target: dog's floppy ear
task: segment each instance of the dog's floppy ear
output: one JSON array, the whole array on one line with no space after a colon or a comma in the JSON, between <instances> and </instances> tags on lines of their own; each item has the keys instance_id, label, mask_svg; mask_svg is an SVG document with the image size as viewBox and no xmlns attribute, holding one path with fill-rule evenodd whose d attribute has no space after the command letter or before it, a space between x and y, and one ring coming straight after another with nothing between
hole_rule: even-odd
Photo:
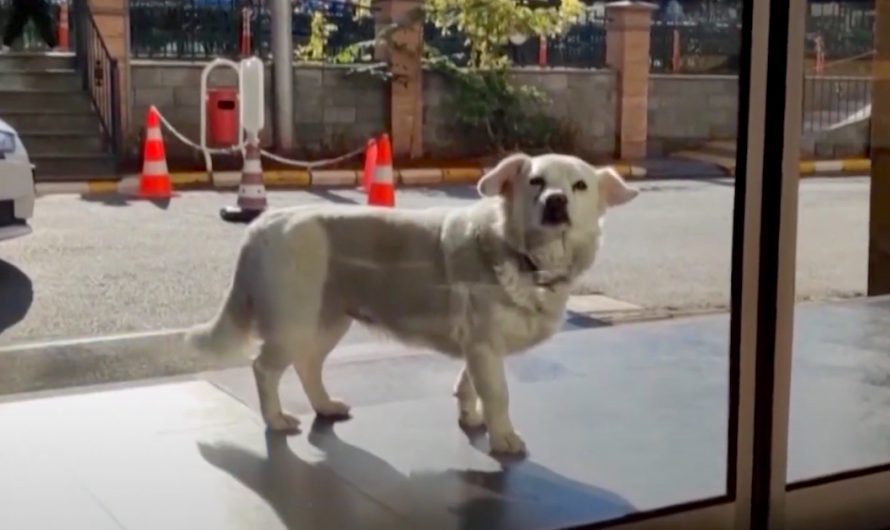
<instances>
[{"instance_id":1,"label":"dog's floppy ear","mask_svg":"<svg viewBox=\"0 0 890 530\"><path fill-rule=\"evenodd\" d=\"M504 158L497 166L481 177L477 185L477 189L480 195L484 197L492 197L506 192L516 177L523 175L531 168L531 157L523 153L517 153Z\"/></svg>"},{"instance_id":2,"label":"dog's floppy ear","mask_svg":"<svg viewBox=\"0 0 890 530\"><path fill-rule=\"evenodd\" d=\"M603 167L595 170L597 176L600 193L608 207L615 207L626 203L632 200L639 194L639 190L628 185L618 172L613 167Z\"/></svg>"}]
</instances>

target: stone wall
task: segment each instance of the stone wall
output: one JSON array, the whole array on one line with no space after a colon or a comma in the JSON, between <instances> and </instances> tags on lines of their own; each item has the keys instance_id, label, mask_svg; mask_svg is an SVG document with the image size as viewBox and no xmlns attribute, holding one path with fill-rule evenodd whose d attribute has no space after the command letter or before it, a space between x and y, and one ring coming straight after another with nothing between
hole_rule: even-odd
<instances>
[{"instance_id":1,"label":"stone wall","mask_svg":"<svg viewBox=\"0 0 890 530\"><path fill-rule=\"evenodd\" d=\"M707 141L735 139L737 134L738 80L735 76L687 75L652 75L649 82L648 115L648 151L650 156L661 156L680 149L699 146Z\"/></svg>"},{"instance_id":2,"label":"stone wall","mask_svg":"<svg viewBox=\"0 0 890 530\"><path fill-rule=\"evenodd\" d=\"M364 74L349 74L347 68L295 65L295 110L294 114L295 134L299 148L293 155L318 157L340 154L362 144L371 136L385 130L385 83ZM133 61L131 67L133 112L134 117L126 138L126 152L130 161L139 160L145 113L153 103L172 124L192 141L198 142L200 129L200 77L205 63L163 61ZM203 167L202 158L196 151L184 145L164 130L168 161L177 167L192 166ZM272 106L273 102L271 68L267 66L265 81L266 117L260 140L264 147L274 146ZM207 86L236 86L236 76L233 70L221 67L211 73ZM225 164L224 157L220 157L220 163Z\"/></svg>"},{"instance_id":3,"label":"stone wall","mask_svg":"<svg viewBox=\"0 0 890 530\"><path fill-rule=\"evenodd\" d=\"M299 148L294 156L323 157L341 154L364 143L366 139L387 129L386 83L366 74L350 73L350 67L295 65L295 134ZM733 76L652 75L649 82L648 109L648 150L650 156L662 156L681 149L696 147L713 140L732 140L736 138L738 95L737 78ZM614 158L616 150L616 77L611 70L594 70L521 68L510 71L514 81L540 88L551 100L542 110L557 121L570 140L556 147L596 161ZM154 103L173 124L191 139L197 140L199 129L199 88L202 63L133 61L131 71L132 120L126 142L131 161L140 160L140 140L146 109ZM449 105L451 87L440 74L425 72L423 88L423 133L424 155L433 158L457 158L489 154L481 142L474 141L453 126L453 111ZM861 134L823 135L808 139L803 156L812 156L817 146L820 153L865 153L868 146L852 145L868 139ZM165 132L169 161L178 168L185 166L202 167L201 157ZM273 146L272 81L269 68L266 79L266 126L261 137L264 146ZM211 85L235 85L235 74L227 69L218 69L211 77ZM823 99L807 92L804 104L811 114Z\"/></svg>"},{"instance_id":4,"label":"stone wall","mask_svg":"<svg viewBox=\"0 0 890 530\"><path fill-rule=\"evenodd\" d=\"M615 104L615 77L613 72L605 70L598 71L556 68L541 70L530 68L516 68L510 74L515 82L536 87L548 97L549 102L543 109L545 114L556 119L559 126L571 138L570 145L553 147L569 150L592 160L604 160L612 158L615 150L616 123ZM423 131L425 154L432 157L456 158L489 154L479 146L467 141L467 135L456 129L453 124L453 111L449 101L452 88L446 79L440 74L427 72L424 76L423 97Z\"/></svg>"}]
</instances>

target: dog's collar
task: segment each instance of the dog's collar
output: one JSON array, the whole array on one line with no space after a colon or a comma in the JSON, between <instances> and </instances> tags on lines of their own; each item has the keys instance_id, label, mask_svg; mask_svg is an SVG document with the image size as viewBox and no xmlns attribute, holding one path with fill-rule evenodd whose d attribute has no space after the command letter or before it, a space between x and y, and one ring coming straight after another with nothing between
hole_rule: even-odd
<instances>
[{"instance_id":1,"label":"dog's collar","mask_svg":"<svg viewBox=\"0 0 890 530\"><path fill-rule=\"evenodd\" d=\"M536 285L543 287L552 289L562 283L566 283L570 280L566 276L561 275L545 280L541 279L542 273L547 272L542 270L531 256L524 252L515 249L513 250L520 272L526 273L532 276Z\"/></svg>"}]
</instances>

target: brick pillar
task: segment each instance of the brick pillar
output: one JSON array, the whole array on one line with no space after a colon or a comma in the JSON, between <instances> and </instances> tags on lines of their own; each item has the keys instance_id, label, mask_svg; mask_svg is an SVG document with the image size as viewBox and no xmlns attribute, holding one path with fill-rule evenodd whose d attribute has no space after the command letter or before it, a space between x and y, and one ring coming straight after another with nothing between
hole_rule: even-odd
<instances>
[{"instance_id":1,"label":"brick pillar","mask_svg":"<svg viewBox=\"0 0 890 530\"><path fill-rule=\"evenodd\" d=\"M393 153L396 158L416 158L422 155L422 77L421 56L423 43L421 14L422 0L378 0L375 6L377 10L377 27L381 29L395 23L403 26L392 33L388 46L376 50L378 58L388 62L392 76L389 86L389 113L390 131Z\"/></svg>"},{"instance_id":2,"label":"brick pillar","mask_svg":"<svg viewBox=\"0 0 890 530\"><path fill-rule=\"evenodd\" d=\"M626 160L638 160L646 157L647 147L647 131L648 93L650 58L650 32L652 12L657 8L654 4L630 0L624 0L607 4L606 9L606 64L616 72L616 87L617 91L616 106L616 139L617 157Z\"/></svg>"},{"instance_id":3,"label":"brick pillar","mask_svg":"<svg viewBox=\"0 0 890 530\"><path fill-rule=\"evenodd\" d=\"M872 106L871 121L871 141L870 145L872 162L870 196L869 246L868 273L868 295L873 296L890 294L890 206L890 135L890 0L878 0L875 4L876 11L875 28L875 56L873 66Z\"/></svg>"},{"instance_id":4,"label":"brick pillar","mask_svg":"<svg viewBox=\"0 0 890 530\"><path fill-rule=\"evenodd\" d=\"M121 120L121 134L125 135L129 128L130 121L129 94L129 37L128 0L88 0L99 31L111 55L116 59L118 64L120 96L119 109Z\"/></svg>"}]
</instances>

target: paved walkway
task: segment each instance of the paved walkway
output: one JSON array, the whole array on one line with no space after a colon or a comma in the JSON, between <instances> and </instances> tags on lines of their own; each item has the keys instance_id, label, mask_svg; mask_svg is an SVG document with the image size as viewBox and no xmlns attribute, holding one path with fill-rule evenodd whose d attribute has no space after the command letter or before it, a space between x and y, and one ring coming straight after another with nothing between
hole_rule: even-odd
<instances>
[{"instance_id":1,"label":"paved walkway","mask_svg":"<svg viewBox=\"0 0 890 530\"><path fill-rule=\"evenodd\" d=\"M292 373L283 381L285 407L302 416L303 433L289 438L263 433L250 372L240 367L197 377L36 396L14 396L0 403L0 422L5 434L0 440L0 528L30 529L279 529L322 530L348 528L391 529L534 530L617 518L632 513L723 494L726 480L727 441L728 321L724 316L566 332L534 351L509 361L514 420L532 450L525 461L497 460L488 455L485 438L458 430L450 387L458 367L453 361L406 349L393 349L388 358L340 363L326 372L331 391L355 404L353 419L335 424L314 421ZM797 480L890 461L886 440L890 432L890 388L886 375L890 370L890 299L804 307L798 315L792 390L790 476Z\"/></svg>"}]
</instances>

